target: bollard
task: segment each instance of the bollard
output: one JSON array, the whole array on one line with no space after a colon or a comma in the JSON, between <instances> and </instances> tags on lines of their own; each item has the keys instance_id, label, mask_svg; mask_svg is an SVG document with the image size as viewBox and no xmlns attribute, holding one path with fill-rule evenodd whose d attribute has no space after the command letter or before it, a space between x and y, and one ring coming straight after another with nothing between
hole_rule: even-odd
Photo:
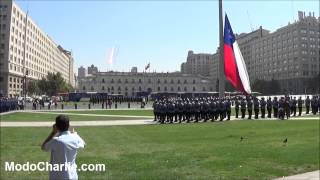
<instances>
[{"instance_id":1,"label":"bollard","mask_svg":"<svg viewBox=\"0 0 320 180\"><path fill-rule=\"evenodd\" d=\"M76 110L77 108L77 104L74 104L75 108Z\"/></svg>"},{"instance_id":2,"label":"bollard","mask_svg":"<svg viewBox=\"0 0 320 180\"><path fill-rule=\"evenodd\" d=\"M128 102L128 107L130 110L130 102Z\"/></svg>"},{"instance_id":3,"label":"bollard","mask_svg":"<svg viewBox=\"0 0 320 180\"><path fill-rule=\"evenodd\" d=\"M89 103L88 105L88 109L91 109L91 104Z\"/></svg>"},{"instance_id":4,"label":"bollard","mask_svg":"<svg viewBox=\"0 0 320 180\"><path fill-rule=\"evenodd\" d=\"M64 104L61 104L61 109L64 109Z\"/></svg>"},{"instance_id":5,"label":"bollard","mask_svg":"<svg viewBox=\"0 0 320 180\"><path fill-rule=\"evenodd\" d=\"M117 109L117 103L115 103L115 109Z\"/></svg>"}]
</instances>

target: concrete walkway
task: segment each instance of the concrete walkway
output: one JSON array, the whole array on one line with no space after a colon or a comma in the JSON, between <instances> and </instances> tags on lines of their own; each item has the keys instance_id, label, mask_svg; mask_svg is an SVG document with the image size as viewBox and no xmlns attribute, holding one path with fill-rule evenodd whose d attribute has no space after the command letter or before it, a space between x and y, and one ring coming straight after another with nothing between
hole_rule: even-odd
<instances>
[{"instance_id":1,"label":"concrete walkway","mask_svg":"<svg viewBox=\"0 0 320 180\"><path fill-rule=\"evenodd\" d=\"M320 170L316 170L318 171L314 171L306 173L296 175L285 177L274 179L277 180L320 180Z\"/></svg>"},{"instance_id":2,"label":"concrete walkway","mask_svg":"<svg viewBox=\"0 0 320 180\"><path fill-rule=\"evenodd\" d=\"M119 115L105 115L101 114L101 115L97 114L93 115L94 114L88 114L66 113L58 113L48 112L51 114L56 114L77 115L83 115L98 116L119 117L134 117L149 118L151 119L133 120L103 120L97 121L99 120L91 121L71 121L71 125L74 126L108 126L129 125L141 125L160 124L158 123L153 121L153 117L151 116L141 116ZM0 121L0 127L51 127L54 121L37 121L21 122L17 121L13 122L5 121ZM320 118L318 117L309 117L303 116L305 117L293 117L288 120L320 120ZM251 121L263 121L276 120L280 121L280 120L276 118L270 118L272 119L265 118L267 119L259 119L257 120L251 119ZM247 119L235 118L235 116L231 116L231 120L242 121L247 121ZM205 123L220 123L222 122L220 121L216 121L214 122L208 121ZM37 113L46 113L44 112L34 112ZM177 122L173 123L177 125ZM223 120L225 121L221 121L224 122L227 120ZM201 121L198 123L202 123ZM181 122L184 123L186 122ZM192 123L194 122L189 122Z\"/></svg>"},{"instance_id":3,"label":"concrete walkway","mask_svg":"<svg viewBox=\"0 0 320 180\"><path fill-rule=\"evenodd\" d=\"M104 121L72 121L70 122L70 126L109 126L128 125L142 125L155 124L157 123L152 120L108 120ZM43 122L43 121L36 122L32 121L34 122L0 122L0 127L50 127L53 125L54 121L47 121Z\"/></svg>"}]
</instances>

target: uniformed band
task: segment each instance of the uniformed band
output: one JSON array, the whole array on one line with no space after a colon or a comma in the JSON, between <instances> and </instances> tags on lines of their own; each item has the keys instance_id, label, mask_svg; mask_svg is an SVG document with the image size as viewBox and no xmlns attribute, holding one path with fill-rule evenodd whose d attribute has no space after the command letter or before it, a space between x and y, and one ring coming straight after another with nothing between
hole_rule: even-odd
<instances>
[{"instance_id":1,"label":"uniformed band","mask_svg":"<svg viewBox=\"0 0 320 180\"><path fill-rule=\"evenodd\" d=\"M231 107L234 106L235 114L235 118L258 119L260 114L260 118L271 118L288 119L292 116L301 116L302 113L303 103L306 109L306 114L309 114L311 106L311 111L314 115L320 112L320 98L317 96L313 96L311 100L308 95L304 102L300 97L298 99L286 96L279 99L275 96L272 100L270 96L267 100L264 98L258 98L251 96L245 97L222 98L210 97L200 97L191 98L169 97L165 97L155 100L153 104L154 114L154 120L162 124L176 122L180 123L183 122L190 123L188 122L211 121L217 121L230 120L231 112Z\"/></svg>"}]
</instances>

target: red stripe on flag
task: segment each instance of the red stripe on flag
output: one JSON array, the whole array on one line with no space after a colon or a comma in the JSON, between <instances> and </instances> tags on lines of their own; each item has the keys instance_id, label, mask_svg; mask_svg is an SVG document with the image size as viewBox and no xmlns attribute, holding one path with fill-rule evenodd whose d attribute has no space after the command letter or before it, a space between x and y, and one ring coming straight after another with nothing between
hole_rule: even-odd
<instances>
[{"instance_id":1,"label":"red stripe on flag","mask_svg":"<svg viewBox=\"0 0 320 180\"><path fill-rule=\"evenodd\" d=\"M224 69L226 78L230 81L231 84L238 90L244 92L244 89L239 75L237 66L233 50L229 45L225 44L224 45Z\"/></svg>"}]
</instances>

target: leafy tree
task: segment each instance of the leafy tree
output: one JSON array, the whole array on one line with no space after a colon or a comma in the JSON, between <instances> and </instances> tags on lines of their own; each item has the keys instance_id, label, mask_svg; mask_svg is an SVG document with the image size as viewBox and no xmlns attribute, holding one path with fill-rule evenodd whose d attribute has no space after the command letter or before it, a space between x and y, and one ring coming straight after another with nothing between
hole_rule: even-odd
<instances>
[{"instance_id":1,"label":"leafy tree","mask_svg":"<svg viewBox=\"0 0 320 180\"><path fill-rule=\"evenodd\" d=\"M38 81L36 80L31 80L27 82L27 93L30 95L39 94L40 90L38 85Z\"/></svg>"},{"instance_id":2,"label":"leafy tree","mask_svg":"<svg viewBox=\"0 0 320 180\"><path fill-rule=\"evenodd\" d=\"M73 88L72 87L70 84L66 83L61 74L61 73L57 72L59 73L48 73L46 77L38 81L38 86L40 90L41 93L51 96L56 95L60 92L67 92L72 91Z\"/></svg>"}]
</instances>

